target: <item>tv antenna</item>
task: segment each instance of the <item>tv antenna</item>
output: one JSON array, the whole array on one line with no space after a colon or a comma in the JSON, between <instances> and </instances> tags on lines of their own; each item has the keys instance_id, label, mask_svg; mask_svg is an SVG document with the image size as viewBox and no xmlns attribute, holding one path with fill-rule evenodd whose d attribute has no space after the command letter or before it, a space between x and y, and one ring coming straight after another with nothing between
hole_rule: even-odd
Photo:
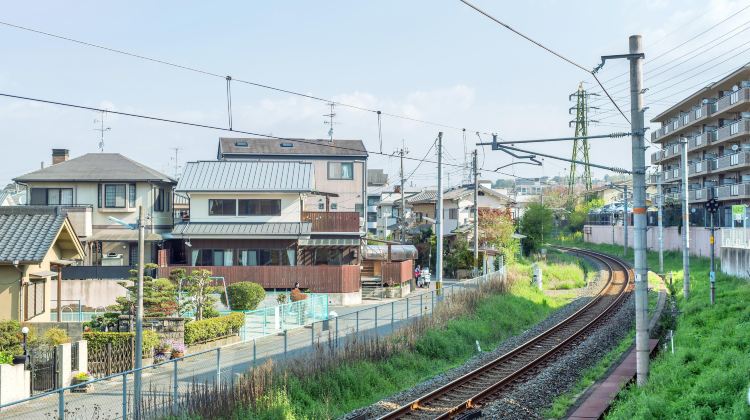
<instances>
[{"instance_id":1,"label":"tv antenna","mask_svg":"<svg viewBox=\"0 0 750 420\"><path fill-rule=\"evenodd\" d=\"M169 159L173 160L174 164L174 173L175 179L179 179L179 172L181 167L180 167L178 159L178 153L180 149L179 147L174 147L170 149L174 151L174 156Z\"/></svg>"},{"instance_id":2,"label":"tv antenna","mask_svg":"<svg viewBox=\"0 0 750 420\"><path fill-rule=\"evenodd\" d=\"M101 119L94 119L95 128L92 130L100 132L100 140L98 146L100 152L104 152L104 133L111 130L111 127L104 127L105 121L106 111L102 111ZM99 123L99 127L95 126Z\"/></svg>"},{"instance_id":3,"label":"tv antenna","mask_svg":"<svg viewBox=\"0 0 750 420\"><path fill-rule=\"evenodd\" d=\"M334 111L335 107L335 103L332 102L327 105L330 107L330 113L328 114L324 114L323 116L328 118L328 121L324 121L324 124L328 124L329 126L328 134L329 138L329 141L333 142L333 134L334 130L333 128L334 124L338 124L334 122L334 118L336 115Z\"/></svg>"}]
</instances>

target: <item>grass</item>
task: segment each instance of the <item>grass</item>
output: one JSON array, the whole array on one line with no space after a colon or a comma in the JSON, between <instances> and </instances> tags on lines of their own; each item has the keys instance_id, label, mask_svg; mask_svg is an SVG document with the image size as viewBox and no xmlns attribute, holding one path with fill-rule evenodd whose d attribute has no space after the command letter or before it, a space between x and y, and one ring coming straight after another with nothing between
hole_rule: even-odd
<instances>
[{"instance_id":1,"label":"grass","mask_svg":"<svg viewBox=\"0 0 750 420\"><path fill-rule=\"evenodd\" d=\"M651 363L649 381L644 387L630 386L620 394L607 418L616 419L648 419L652 418L677 419L729 419L750 418L750 411L747 400L748 388L750 381L750 283L746 280L716 272L716 305L711 306L709 301L708 258L691 257L691 278L690 299L686 301L682 295L682 266L681 253L669 252L664 254L665 270L673 272L677 291L677 303L680 313L676 320L675 339L675 354L663 351ZM575 244L616 254L621 254L621 248L609 245ZM653 252L648 252L648 263L650 267L658 267L658 255Z\"/></svg>"},{"instance_id":2,"label":"grass","mask_svg":"<svg viewBox=\"0 0 750 420\"><path fill-rule=\"evenodd\" d=\"M580 288L586 286L588 280L592 280L597 274L597 271L587 260L552 249L548 249L546 262L538 262L541 266L543 275L543 286L545 289L558 290L566 290Z\"/></svg>"},{"instance_id":3,"label":"grass","mask_svg":"<svg viewBox=\"0 0 750 420\"><path fill-rule=\"evenodd\" d=\"M347 343L343 349L323 348L308 357L292 361L282 366L267 364L240 376L234 386L196 385L190 395L181 395L182 417L196 418L209 415L213 418L294 419L322 419L335 418L361 407L369 405L397 392L413 387L422 381L460 365L476 354L476 341L486 350L493 348L510 336L517 334L540 321L570 300L560 297L548 297L531 285L526 264L509 268L508 283L487 291L467 290L464 296L441 303L432 317L423 318L398 331L390 338Z\"/></svg>"}]
</instances>

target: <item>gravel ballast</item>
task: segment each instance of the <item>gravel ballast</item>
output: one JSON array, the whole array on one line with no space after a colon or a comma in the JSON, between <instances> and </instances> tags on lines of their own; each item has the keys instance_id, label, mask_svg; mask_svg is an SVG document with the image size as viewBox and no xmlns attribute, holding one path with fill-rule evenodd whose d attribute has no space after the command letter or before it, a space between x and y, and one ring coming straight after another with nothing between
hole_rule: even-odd
<instances>
[{"instance_id":1,"label":"gravel ballast","mask_svg":"<svg viewBox=\"0 0 750 420\"><path fill-rule=\"evenodd\" d=\"M482 412L491 417L518 416L509 418L533 418L540 415L541 411L550 404L553 398L573 386L587 363L593 364L622 338L609 337L612 331L603 332L604 326L578 346L576 350L552 363L539 378L529 381L529 389L547 386L551 388L540 395L526 398L527 388L525 384L518 387L520 391L518 396L513 389L502 399L491 404ZM575 291L579 297L534 326L520 334L509 338L491 351L478 354L460 366L426 380L412 388L393 395L372 405L354 411L342 417L343 419L362 418L376 418L410 402L431 391L492 361L559 323L589 302L605 285L604 276L600 275L598 280L585 287ZM576 360L571 359L568 363L576 363L569 369L562 369L571 374L550 374L546 372L557 371L557 365L572 355L577 355ZM619 320L623 311L632 313L632 304L629 300L613 318ZM605 349L600 353L589 353L588 346L592 343L595 347ZM623 330L625 335L630 328L629 323ZM622 323L618 321L606 324L608 329L609 325ZM598 337L596 345L592 341L593 337Z\"/></svg>"}]
</instances>

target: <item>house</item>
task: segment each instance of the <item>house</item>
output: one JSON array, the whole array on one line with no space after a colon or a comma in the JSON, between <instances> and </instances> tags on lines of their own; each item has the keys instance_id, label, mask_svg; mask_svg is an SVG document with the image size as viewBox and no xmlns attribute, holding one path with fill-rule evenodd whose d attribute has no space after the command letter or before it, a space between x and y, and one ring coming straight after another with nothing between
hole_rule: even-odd
<instances>
[{"instance_id":1,"label":"house","mask_svg":"<svg viewBox=\"0 0 750 420\"><path fill-rule=\"evenodd\" d=\"M388 175L381 169L367 169L367 190L366 229L366 233L369 235L374 236L378 234L378 204L381 200L381 196L388 185Z\"/></svg>"},{"instance_id":2,"label":"house","mask_svg":"<svg viewBox=\"0 0 750 420\"><path fill-rule=\"evenodd\" d=\"M474 186L470 184L450 189L443 194L443 211L444 233L450 233L459 229L463 231L469 224L473 223L473 202ZM482 185L479 185L477 195L478 206L480 209L485 208L495 209L502 208L509 208L515 203L511 198Z\"/></svg>"},{"instance_id":3,"label":"house","mask_svg":"<svg viewBox=\"0 0 750 420\"><path fill-rule=\"evenodd\" d=\"M396 185L392 191L382 193L379 202L377 203L378 213L377 236L383 239L396 236L400 237L400 228L399 224L405 215L404 219L408 224L408 220L411 215L411 207L406 199L412 195L416 194L421 191L415 188L405 187L402 195L400 185ZM405 209L402 209L401 200L403 196Z\"/></svg>"},{"instance_id":4,"label":"house","mask_svg":"<svg viewBox=\"0 0 750 420\"><path fill-rule=\"evenodd\" d=\"M58 206L64 209L78 236L83 243L86 254L85 263L89 265L132 265L137 259L137 231L123 226L111 218L115 218L130 224L137 223L139 206L143 206L146 214L146 239L148 248L145 254L147 262L156 261L157 252L164 239L163 234L171 232L173 226L172 193L176 181L169 177L117 153L89 153L69 160L68 149L52 149L52 165L15 178L15 182L26 187L28 204Z\"/></svg>"},{"instance_id":5,"label":"house","mask_svg":"<svg viewBox=\"0 0 750 420\"><path fill-rule=\"evenodd\" d=\"M284 161L243 160L230 160L188 162L175 191L188 197L189 206L188 217L175 225L171 235L181 245L173 247L169 265L184 265L190 270L205 268L229 282L251 281L261 284L265 288L292 288L296 282L313 292L328 293L334 303L354 303L360 299L360 282L359 251L360 245L359 214L355 212L331 211L307 211L304 204L321 195L317 190L315 169L320 165L300 160ZM168 275L169 266L162 270Z\"/></svg>"},{"instance_id":6,"label":"house","mask_svg":"<svg viewBox=\"0 0 750 420\"><path fill-rule=\"evenodd\" d=\"M367 201L366 192L367 162L368 154L363 142L359 140L298 139L280 140L261 138L220 138L217 155L217 160L294 161L310 162L314 168L315 186L318 191L332 193L327 195L309 195L303 199L303 211L358 212L364 221Z\"/></svg>"},{"instance_id":7,"label":"house","mask_svg":"<svg viewBox=\"0 0 750 420\"><path fill-rule=\"evenodd\" d=\"M70 221L60 207L40 206L0 206L0 320L13 320L33 322L49 322L51 314L51 277L57 277L60 268L84 257L84 251Z\"/></svg>"},{"instance_id":8,"label":"house","mask_svg":"<svg viewBox=\"0 0 750 420\"><path fill-rule=\"evenodd\" d=\"M26 191L24 187L17 184L10 184L4 189L0 191L0 206L9 206L26 205Z\"/></svg>"}]
</instances>

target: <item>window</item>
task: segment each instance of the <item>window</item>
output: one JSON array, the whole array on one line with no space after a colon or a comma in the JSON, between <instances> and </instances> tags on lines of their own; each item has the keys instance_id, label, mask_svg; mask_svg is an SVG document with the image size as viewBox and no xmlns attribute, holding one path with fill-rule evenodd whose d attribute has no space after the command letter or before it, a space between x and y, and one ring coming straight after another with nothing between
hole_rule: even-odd
<instances>
[{"instance_id":1,"label":"window","mask_svg":"<svg viewBox=\"0 0 750 420\"><path fill-rule=\"evenodd\" d=\"M285 148L291 148L293 147L293 143L289 143L285 142L280 144L280 147Z\"/></svg>"},{"instance_id":2,"label":"window","mask_svg":"<svg viewBox=\"0 0 750 420\"><path fill-rule=\"evenodd\" d=\"M683 125L687 125L689 122L689 114L684 114L682 117L682 123Z\"/></svg>"},{"instance_id":3,"label":"window","mask_svg":"<svg viewBox=\"0 0 750 420\"><path fill-rule=\"evenodd\" d=\"M397 218L398 216L399 218L399 209L396 207L391 207L391 217Z\"/></svg>"},{"instance_id":4,"label":"window","mask_svg":"<svg viewBox=\"0 0 750 420\"><path fill-rule=\"evenodd\" d=\"M208 199L209 211L209 216L236 216L236 200L230 199Z\"/></svg>"},{"instance_id":5,"label":"window","mask_svg":"<svg viewBox=\"0 0 750 420\"><path fill-rule=\"evenodd\" d=\"M31 281L26 284L25 309L25 320L28 320L38 315L42 314L45 310L45 291L46 281L41 280L39 281Z\"/></svg>"},{"instance_id":6,"label":"window","mask_svg":"<svg viewBox=\"0 0 750 420\"><path fill-rule=\"evenodd\" d=\"M380 200L380 197L378 196L368 196L367 201L367 205L370 206L376 206Z\"/></svg>"},{"instance_id":7,"label":"window","mask_svg":"<svg viewBox=\"0 0 750 420\"><path fill-rule=\"evenodd\" d=\"M281 214L281 199L240 199L238 202L238 215L245 216L277 216Z\"/></svg>"},{"instance_id":8,"label":"window","mask_svg":"<svg viewBox=\"0 0 750 420\"><path fill-rule=\"evenodd\" d=\"M136 207L136 184L129 184L128 191L128 205L131 209Z\"/></svg>"},{"instance_id":9,"label":"window","mask_svg":"<svg viewBox=\"0 0 750 420\"><path fill-rule=\"evenodd\" d=\"M193 251L193 266L233 266L233 250L229 249L199 249Z\"/></svg>"},{"instance_id":10,"label":"window","mask_svg":"<svg viewBox=\"0 0 750 420\"><path fill-rule=\"evenodd\" d=\"M341 180L353 180L353 162L328 162L328 179Z\"/></svg>"},{"instance_id":11,"label":"window","mask_svg":"<svg viewBox=\"0 0 750 420\"><path fill-rule=\"evenodd\" d=\"M734 104L738 102L739 98L739 91L733 91L730 95L730 104Z\"/></svg>"},{"instance_id":12,"label":"window","mask_svg":"<svg viewBox=\"0 0 750 420\"><path fill-rule=\"evenodd\" d=\"M325 210L325 204L321 202L319 203L318 204L318 209L321 210Z\"/></svg>"},{"instance_id":13,"label":"window","mask_svg":"<svg viewBox=\"0 0 750 420\"><path fill-rule=\"evenodd\" d=\"M695 119L698 119L702 117L702 107L700 107L695 110Z\"/></svg>"},{"instance_id":14,"label":"window","mask_svg":"<svg viewBox=\"0 0 750 420\"><path fill-rule=\"evenodd\" d=\"M35 205L73 205L73 188L31 188L31 200L30 204Z\"/></svg>"},{"instance_id":15,"label":"window","mask_svg":"<svg viewBox=\"0 0 750 420\"><path fill-rule=\"evenodd\" d=\"M367 221L370 222L377 222L377 213L372 212L368 212L367 215Z\"/></svg>"},{"instance_id":16,"label":"window","mask_svg":"<svg viewBox=\"0 0 750 420\"><path fill-rule=\"evenodd\" d=\"M241 249L238 252L238 265L243 266L261 266L265 265L284 266L296 266L296 251L292 249Z\"/></svg>"},{"instance_id":17,"label":"window","mask_svg":"<svg viewBox=\"0 0 750 420\"><path fill-rule=\"evenodd\" d=\"M166 205L166 196L164 188L156 188L154 191L155 196L154 199L154 211L163 212L167 210Z\"/></svg>"},{"instance_id":18,"label":"window","mask_svg":"<svg viewBox=\"0 0 750 420\"><path fill-rule=\"evenodd\" d=\"M733 135L738 133L739 129L739 123L735 122L730 125L730 135Z\"/></svg>"},{"instance_id":19,"label":"window","mask_svg":"<svg viewBox=\"0 0 750 420\"><path fill-rule=\"evenodd\" d=\"M458 210L457 208L453 208L451 209L447 209L448 215L447 219L456 220L458 219Z\"/></svg>"},{"instance_id":20,"label":"window","mask_svg":"<svg viewBox=\"0 0 750 420\"><path fill-rule=\"evenodd\" d=\"M337 207L337 203L331 203L330 206L331 210L337 210L338 206Z\"/></svg>"},{"instance_id":21,"label":"window","mask_svg":"<svg viewBox=\"0 0 750 420\"><path fill-rule=\"evenodd\" d=\"M126 208L126 184L105 184L104 189L105 200L104 201L104 208Z\"/></svg>"},{"instance_id":22,"label":"window","mask_svg":"<svg viewBox=\"0 0 750 420\"><path fill-rule=\"evenodd\" d=\"M362 204L357 203L356 205L355 203L355 207L354 211L358 213L359 213L360 217L364 215L364 208Z\"/></svg>"}]
</instances>

